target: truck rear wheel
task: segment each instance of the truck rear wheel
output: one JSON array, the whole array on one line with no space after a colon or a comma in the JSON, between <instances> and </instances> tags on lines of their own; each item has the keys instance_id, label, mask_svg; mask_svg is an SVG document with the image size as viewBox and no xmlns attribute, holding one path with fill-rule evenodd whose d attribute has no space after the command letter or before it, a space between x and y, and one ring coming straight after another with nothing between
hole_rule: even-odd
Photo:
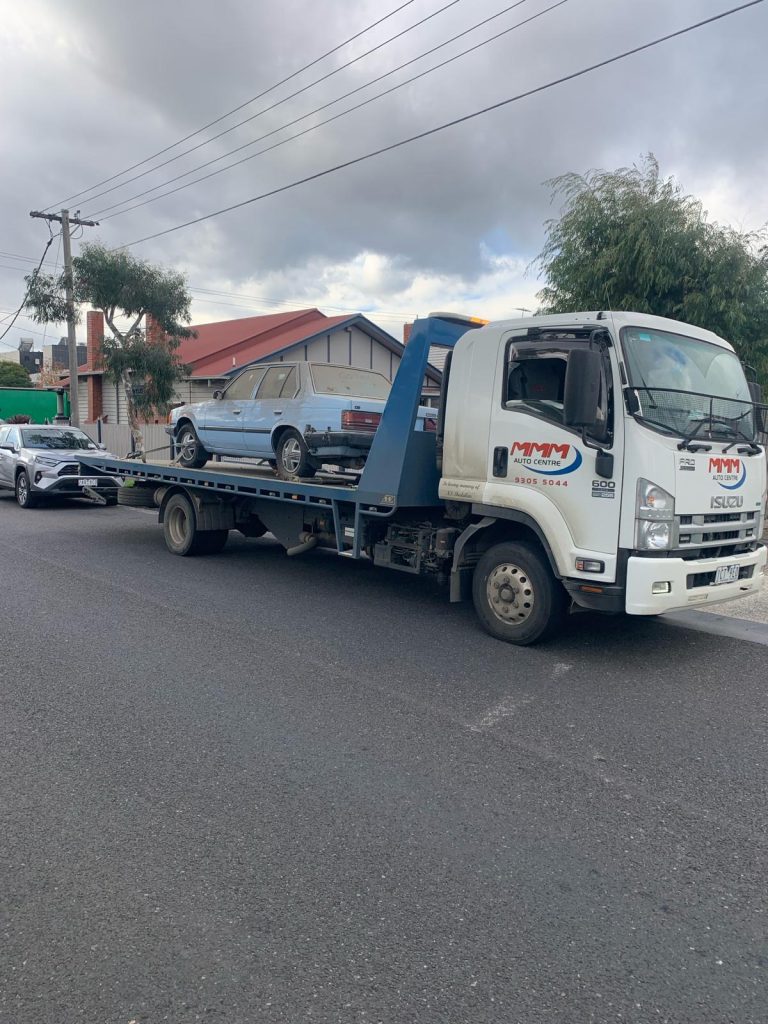
<instances>
[{"instance_id":1,"label":"truck rear wheel","mask_svg":"<svg viewBox=\"0 0 768 1024\"><path fill-rule=\"evenodd\" d=\"M197 519L193 504L185 494L177 493L170 497L164 509L163 528L166 545L171 553L182 556L206 555L220 552L226 544L229 532L227 529L203 531L197 530Z\"/></svg>"},{"instance_id":2,"label":"truck rear wheel","mask_svg":"<svg viewBox=\"0 0 768 1024\"><path fill-rule=\"evenodd\" d=\"M563 624L568 604L567 594L561 584L553 575L545 558L533 545L523 542L507 542L493 546L481 556L473 574L473 602L479 618L485 630L496 638L519 645L529 645L540 641L558 631Z\"/></svg>"}]
</instances>

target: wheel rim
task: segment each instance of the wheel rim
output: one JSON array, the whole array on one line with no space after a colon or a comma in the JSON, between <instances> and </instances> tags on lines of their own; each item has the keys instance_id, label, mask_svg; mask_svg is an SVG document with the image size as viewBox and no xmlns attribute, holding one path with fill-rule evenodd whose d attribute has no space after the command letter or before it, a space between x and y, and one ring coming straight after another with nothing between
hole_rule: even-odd
<instances>
[{"instance_id":1,"label":"wheel rim","mask_svg":"<svg viewBox=\"0 0 768 1024\"><path fill-rule=\"evenodd\" d=\"M297 473L302 459L302 455L301 446L297 438L291 437L285 441L282 447L281 456L283 464L286 470L291 473Z\"/></svg>"},{"instance_id":2,"label":"wheel rim","mask_svg":"<svg viewBox=\"0 0 768 1024\"><path fill-rule=\"evenodd\" d=\"M18 479L18 483L17 483L19 503L23 505L27 504L28 494L28 483L25 475L21 474Z\"/></svg>"},{"instance_id":3,"label":"wheel rim","mask_svg":"<svg viewBox=\"0 0 768 1024\"><path fill-rule=\"evenodd\" d=\"M489 575L487 582L487 597L489 606L500 621L507 625L519 625L526 621L533 611L535 600L533 585L527 572L519 566L512 563L505 563L495 567Z\"/></svg>"},{"instance_id":4,"label":"wheel rim","mask_svg":"<svg viewBox=\"0 0 768 1024\"><path fill-rule=\"evenodd\" d=\"M196 457L197 451L197 440L195 434L190 430L184 430L179 437L179 454L181 459L192 461Z\"/></svg>"},{"instance_id":5,"label":"wheel rim","mask_svg":"<svg viewBox=\"0 0 768 1024\"><path fill-rule=\"evenodd\" d=\"M189 532L189 522L187 512L182 505L175 505L169 512L167 517L169 533L173 544L180 547L186 543Z\"/></svg>"}]
</instances>

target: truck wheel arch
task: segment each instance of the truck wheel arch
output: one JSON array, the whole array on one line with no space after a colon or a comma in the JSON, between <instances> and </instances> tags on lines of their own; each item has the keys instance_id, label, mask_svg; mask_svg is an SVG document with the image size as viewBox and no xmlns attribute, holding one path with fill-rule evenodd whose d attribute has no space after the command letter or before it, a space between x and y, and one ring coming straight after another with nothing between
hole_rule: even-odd
<instances>
[{"instance_id":1,"label":"truck wheel arch","mask_svg":"<svg viewBox=\"0 0 768 1024\"><path fill-rule=\"evenodd\" d=\"M494 543L505 540L519 539L523 540L528 539L538 544L544 552L552 572L556 579L562 579L562 574L559 569L550 544L539 524L529 514L511 509L490 508L480 505L473 505L473 512L484 516L487 521L482 530L482 547L489 547Z\"/></svg>"}]
</instances>

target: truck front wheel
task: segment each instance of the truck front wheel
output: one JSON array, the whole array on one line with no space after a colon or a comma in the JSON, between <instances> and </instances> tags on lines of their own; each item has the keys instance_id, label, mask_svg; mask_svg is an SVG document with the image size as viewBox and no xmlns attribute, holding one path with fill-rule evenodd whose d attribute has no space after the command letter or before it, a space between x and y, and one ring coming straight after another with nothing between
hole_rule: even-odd
<instances>
[{"instance_id":1,"label":"truck front wheel","mask_svg":"<svg viewBox=\"0 0 768 1024\"><path fill-rule=\"evenodd\" d=\"M523 542L507 542L493 546L481 556L473 574L473 602L479 618L485 630L498 639L519 645L530 645L542 640L558 631L564 622L568 603L566 591L553 575L545 558L533 545Z\"/></svg>"}]
</instances>

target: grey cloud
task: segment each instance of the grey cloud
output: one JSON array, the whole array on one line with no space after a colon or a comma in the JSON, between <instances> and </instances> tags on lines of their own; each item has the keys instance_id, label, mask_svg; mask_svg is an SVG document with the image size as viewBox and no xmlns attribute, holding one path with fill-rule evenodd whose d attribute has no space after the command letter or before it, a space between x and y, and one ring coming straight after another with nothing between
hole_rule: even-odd
<instances>
[{"instance_id":1,"label":"grey cloud","mask_svg":"<svg viewBox=\"0 0 768 1024\"><path fill-rule=\"evenodd\" d=\"M542 246L544 220L555 212L543 180L566 171L629 163L649 149L691 190L725 179L754 216L749 228L768 219L764 171L768 141L761 127L768 96L762 60L768 15L759 7L606 69L348 170L137 248L146 258L184 264L197 286L214 277L234 282L324 259L339 263L369 249L391 257L400 274L445 273L474 277L482 270L481 242L488 237L508 239L511 253L530 260ZM42 226L28 221L28 208L65 197L178 138L267 86L383 13L382 4L295 3L158 3L106 4L94 0L75 0L66 7L70 42L59 49L5 53L5 73L21 86L3 99L3 250L28 254L41 249ZM105 222L97 233L107 244L122 244L354 157L566 73L725 8L728 0L652 0L640 5L571 0L562 8L496 43L334 124L167 199ZM203 150L112 195L117 199L159 182L304 113L504 6L504 0L476 0L459 4L410 36ZM299 85L439 6L438 0L421 0L299 81ZM531 1L451 50L455 51L545 6L546 0ZM52 0L37 0L28 17L62 21L62 11ZM17 302L20 278L0 276L0 307Z\"/></svg>"}]
</instances>

